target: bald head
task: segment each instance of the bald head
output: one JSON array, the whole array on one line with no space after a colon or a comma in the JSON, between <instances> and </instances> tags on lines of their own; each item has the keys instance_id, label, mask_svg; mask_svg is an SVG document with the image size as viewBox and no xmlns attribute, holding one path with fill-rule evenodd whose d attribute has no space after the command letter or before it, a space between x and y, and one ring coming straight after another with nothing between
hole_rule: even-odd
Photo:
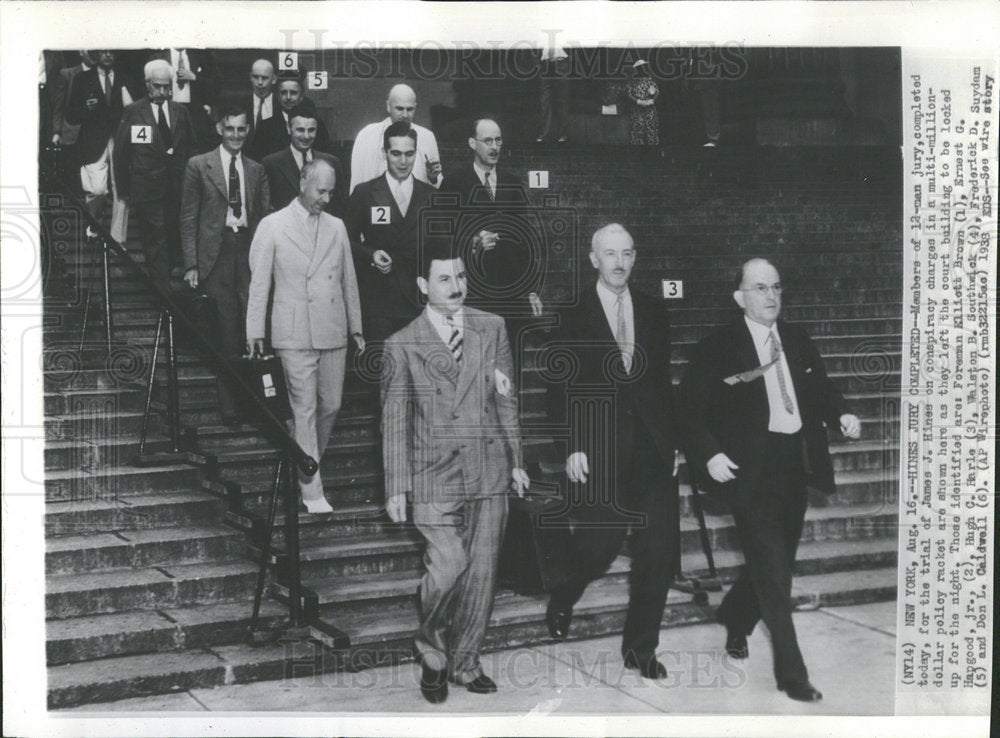
<instances>
[{"instance_id":1,"label":"bald head","mask_svg":"<svg viewBox=\"0 0 1000 738\"><path fill-rule=\"evenodd\" d=\"M402 121L411 122L416 108L416 94L412 88L405 84L398 84L390 89L386 103L387 111L393 124Z\"/></svg>"},{"instance_id":2,"label":"bald head","mask_svg":"<svg viewBox=\"0 0 1000 738\"><path fill-rule=\"evenodd\" d=\"M273 65L269 60L261 58L254 62L251 69L251 81L254 94L261 98L265 98L270 94L276 79Z\"/></svg>"},{"instance_id":3,"label":"bald head","mask_svg":"<svg viewBox=\"0 0 1000 738\"><path fill-rule=\"evenodd\" d=\"M304 208L312 214L320 214L329 203L333 195L335 184L335 170L327 161L320 159L314 159L303 166L300 176L300 201Z\"/></svg>"}]
</instances>

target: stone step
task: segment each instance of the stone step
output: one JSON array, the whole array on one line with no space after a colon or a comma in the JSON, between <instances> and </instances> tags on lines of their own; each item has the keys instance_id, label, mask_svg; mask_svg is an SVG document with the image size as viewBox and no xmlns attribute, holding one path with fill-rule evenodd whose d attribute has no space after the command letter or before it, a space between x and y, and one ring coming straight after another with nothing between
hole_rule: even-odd
<instances>
[{"instance_id":1,"label":"stone step","mask_svg":"<svg viewBox=\"0 0 1000 738\"><path fill-rule=\"evenodd\" d=\"M123 465L115 468L88 470L75 469L46 472L45 488L46 502L89 501L109 501L118 500L127 501L130 497L140 495L159 495L173 493L187 493L200 488L202 472L194 466L169 464L149 467Z\"/></svg>"},{"instance_id":2,"label":"stone step","mask_svg":"<svg viewBox=\"0 0 1000 738\"><path fill-rule=\"evenodd\" d=\"M317 593L321 606L328 606L343 618L394 607L406 607L414 595L422 568L419 556L421 550L420 537L410 530L395 534L362 538L361 550L367 555L356 557L350 543L344 542L303 542L303 582ZM895 552L896 511L871 512L851 507L830 506L826 508L812 508L807 511L800 547L803 551L809 544L829 543L849 550L856 542L863 548L885 546ZM740 546L734 524L729 516L705 515L712 551L717 557L726 552L739 552ZM683 549L686 554L703 563L696 525L693 520L686 520L682 526ZM627 566L606 576L627 575Z\"/></svg>"},{"instance_id":3,"label":"stone step","mask_svg":"<svg viewBox=\"0 0 1000 738\"><path fill-rule=\"evenodd\" d=\"M214 495L196 491L182 492L163 492L81 500L46 502L45 529L47 537L84 535L104 532L206 525L220 520L222 515L222 500Z\"/></svg>"},{"instance_id":4,"label":"stone step","mask_svg":"<svg viewBox=\"0 0 1000 738\"><path fill-rule=\"evenodd\" d=\"M66 653L106 652L108 640L118 647L159 651L49 667L48 707L54 709L125 698L287 677L293 660L296 674L367 667L386 662L412 659L412 637L416 623L416 611L375 613L335 625L348 627L353 646L339 657L304 644L293 651L279 645L252 647L240 644L222 645L198 632L196 628L219 628L216 623L225 620L224 635L236 636L242 623L237 605L229 606L229 616L205 608L162 611L176 623L149 620L140 614L112 616L118 620L82 619L49 622L50 653L57 658ZM839 560L846 568L829 573L797 575L792 597L800 608L889 600L896 595L895 549L867 547ZM500 589L484 645L487 651L548 641L544 618L546 595L521 596ZM575 609L570 639L592 638L621 632L627 600L627 585L620 575L618 580L591 584ZM689 595L672 590L663 616L664 627L712 621L721 593L711 593L708 606L694 604ZM821 550L804 543L798 558L809 570L810 552ZM613 567L623 576L626 563L619 560ZM828 550L826 556L837 561L838 554ZM277 608L265 612L278 616Z\"/></svg>"},{"instance_id":5,"label":"stone step","mask_svg":"<svg viewBox=\"0 0 1000 738\"><path fill-rule=\"evenodd\" d=\"M125 529L108 532L50 537L46 542L46 575L58 575L126 567L138 568L231 559L245 555L245 543L241 533L228 527L210 526L146 529Z\"/></svg>"},{"instance_id":6,"label":"stone step","mask_svg":"<svg viewBox=\"0 0 1000 738\"><path fill-rule=\"evenodd\" d=\"M47 660L50 665L89 662L110 657L148 653L156 654L242 642L250 622L252 602L243 600L191 607L142 610L48 621L46 631ZM261 602L260 623L263 628L274 627L287 617L287 606L265 596ZM98 672L101 666L92 664Z\"/></svg>"},{"instance_id":7,"label":"stone step","mask_svg":"<svg viewBox=\"0 0 1000 738\"><path fill-rule=\"evenodd\" d=\"M73 389L57 391L45 391L43 398L45 417L61 415L94 414L110 415L120 411L129 412L142 411L144 404L145 394L141 388L136 387L132 389L110 388Z\"/></svg>"},{"instance_id":8,"label":"stone step","mask_svg":"<svg viewBox=\"0 0 1000 738\"><path fill-rule=\"evenodd\" d=\"M150 610L208 604L229 600L251 600L257 567L249 561L233 560L224 562L185 564L172 564L161 567L117 569L81 574L54 575L46 577L46 617L56 619L113 613L131 610Z\"/></svg>"},{"instance_id":9,"label":"stone step","mask_svg":"<svg viewBox=\"0 0 1000 738\"><path fill-rule=\"evenodd\" d=\"M47 442L60 440L64 441L116 437L120 435L138 435L141 431L144 414L140 411L119 411L110 414L82 412L70 415L55 415L45 417L45 434Z\"/></svg>"}]
</instances>

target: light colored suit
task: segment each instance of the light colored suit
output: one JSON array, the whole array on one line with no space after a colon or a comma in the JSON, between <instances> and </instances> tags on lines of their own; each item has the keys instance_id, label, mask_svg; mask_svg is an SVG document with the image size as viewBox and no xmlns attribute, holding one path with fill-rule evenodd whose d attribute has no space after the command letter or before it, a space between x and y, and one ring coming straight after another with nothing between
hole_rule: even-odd
<instances>
[{"instance_id":1,"label":"light colored suit","mask_svg":"<svg viewBox=\"0 0 1000 738\"><path fill-rule=\"evenodd\" d=\"M300 446L317 460L321 460L340 407L348 338L362 333L360 302L349 240L342 221L326 213L311 217L297 198L286 207L264 218L260 223L250 248L251 278L245 331L250 340L264 338L268 296L273 282L274 297L270 323L272 344L281 359L287 382L294 421L294 435ZM321 477L318 471L312 478L300 477L303 497L317 500L323 493Z\"/></svg>"},{"instance_id":2,"label":"light colored suit","mask_svg":"<svg viewBox=\"0 0 1000 738\"><path fill-rule=\"evenodd\" d=\"M497 387L497 369L509 378L514 376L511 353L502 317L466 307L464 311L463 359L459 365L429 318L429 308L386 341L381 393L386 497L407 493L412 496L414 521L426 541L426 572L420 585L421 621L415 644L425 662L438 670L446 667L454 680L466 684L482 673L479 652L492 609L498 555L507 513L506 497L514 467L521 467L516 388L501 396Z\"/></svg>"}]
</instances>

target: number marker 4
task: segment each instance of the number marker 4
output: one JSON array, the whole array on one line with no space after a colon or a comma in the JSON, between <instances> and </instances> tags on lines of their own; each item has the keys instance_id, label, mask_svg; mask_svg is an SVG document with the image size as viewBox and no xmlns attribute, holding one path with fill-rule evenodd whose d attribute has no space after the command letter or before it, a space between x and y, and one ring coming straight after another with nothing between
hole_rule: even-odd
<instances>
[{"instance_id":1,"label":"number marker 4","mask_svg":"<svg viewBox=\"0 0 1000 738\"><path fill-rule=\"evenodd\" d=\"M667 299L678 299L683 298L683 280L672 280L664 279L662 282L662 287L663 297Z\"/></svg>"},{"instance_id":2,"label":"number marker 4","mask_svg":"<svg viewBox=\"0 0 1000 738\"><path fill-rule=\"evenodd\" d=\"M131 142L133 143L142 144L151 143L151 131L152 127L148 125L131 125Z\"/></svg>"}]
</instances>

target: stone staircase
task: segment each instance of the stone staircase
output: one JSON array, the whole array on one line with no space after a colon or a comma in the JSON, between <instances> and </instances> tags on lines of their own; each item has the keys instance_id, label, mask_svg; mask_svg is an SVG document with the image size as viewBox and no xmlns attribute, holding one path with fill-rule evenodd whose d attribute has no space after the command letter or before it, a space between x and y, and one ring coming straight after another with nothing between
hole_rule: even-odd
<instances>
[{"instance_id":1,"label":"stone staircase","mask_svg":"<svg viewBox=\"0 0 1000 738\"><path fill-rule=\"evenodd\" d=\"M81 243L65 259L79 281L76 295L47 297L45 312L46 613L50 708L336 669L357 668L409 657L421 560L420 537L411 526L392 524L383 514L376 398L364 364L349 367L343 411L321 466L333 515L300 514L302 577L308 606L351 638L350 648L335 652L311 644L250 646L245 642L277 450L252 423L230 428L220 422L213 369L197 351L181 345L179 358L181 416L209 463L144 466L137 463L145 387L157 312L122 264L112 266L116 343L109 357L101 342L102 328L91 326L79 351L81 307L91 255ZM878 600L895 597L901 270L898 205L891 180L877 166L894 160L892 152L720 152L708 150L651 158L648 152L574 150L570 170L564 152L539 147L510 158L510 169L549 168L558 207L574 209L579 243L549 259L553 301L571 296L574 280L591 281L589 264L578 273L575 256L597 224L618 218L635 233L640 249L636 288L656 293L659 278L683 278L687 292L671 312L676 382L696 340L731 316L731 274L745 254L773 253L787 286L786 318L803 323L823 353L828 371L864 424L861 441L832 443L839 490L832 498L812 499L800 547L795 597L802 607ZM574 616L574 639L620 631L627 600L627 548L604 577L589 589ZM545 640L545 595L520 595L500 588L486 647L499 648ZM544 398L533 365L541 334L528 336L523 378L522 424L529 458L552 470L547 441L533 428L543 421ZM706 521L720 577L730 580L741 562L732 519L709 505ZM706 574L685 470L681 469L683 570L696 577ZM706 603L672 590L664 625L708 621L717 593ZM287 611L281 565L269 578L262 611L265 625L279 624ZM444 148L446 170L465 158L462 148ZM161 417L150 434L153 447L166 447ZM141 263L136 237L130 235L129 250ZM280 551L285 537L279 526L273 541Z\"/></svg>"}]
</instances>

